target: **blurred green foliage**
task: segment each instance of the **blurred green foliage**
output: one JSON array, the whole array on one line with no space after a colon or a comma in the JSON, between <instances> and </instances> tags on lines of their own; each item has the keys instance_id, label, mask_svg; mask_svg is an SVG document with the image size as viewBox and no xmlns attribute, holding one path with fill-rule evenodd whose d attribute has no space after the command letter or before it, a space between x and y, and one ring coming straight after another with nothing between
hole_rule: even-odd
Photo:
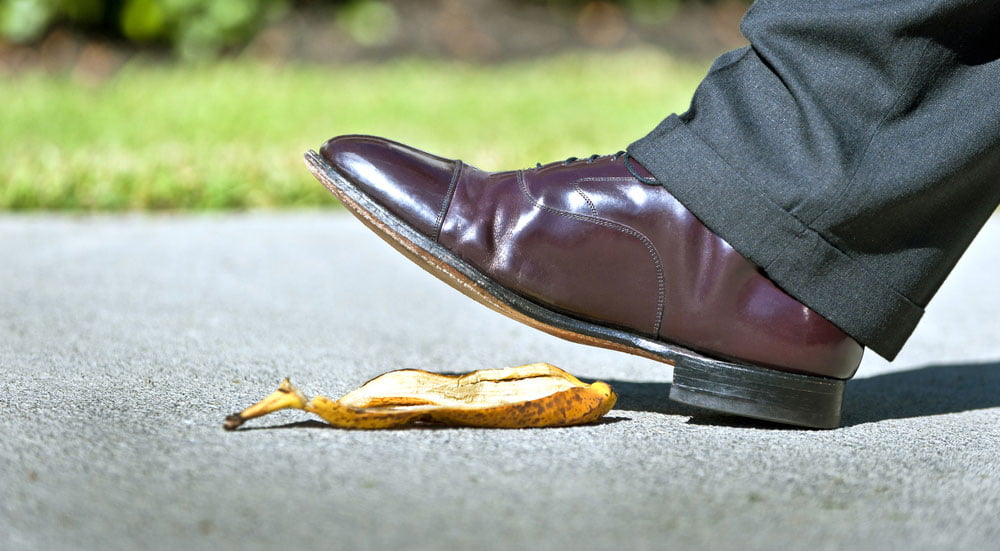
<instances>
[{"instance_id":1,"label":"blurred green foliage","mask_svg":"<svg viewBox=\"0 0 1000 551\"><path fill-rule=\"evenodd\" d=\"M290 64L279 67L246 60L201 64L128 64L107 81L83 86L70 75L35 71L0 85L0 209L61 209L95 211L256 208L331 205L335 203L303 166L301 154L337 134L366 133L390 137L439 154L462 159L487 170L513 169L574 156L616 152L649 131L667 114L685 109L706 67L679 62L662 52L642 50L609 54L578 54L486 66L465 63L402 58L383 63L316 66Z\"/></svg>"},{"instance_id":2,"label":"blurred green foliage","mask_svg":"<svg viewBox=\"0 0 1000 551\"><path fill-rule=\"evenodd\" d=\"M244 43L269 19L284 13L289 4L282 0L0 0L0 35L15 42L27 42L39 38L52 25L60 23L106 35L122 38L136 44L160 43L169 45L182 58L196 58L214 55L228 47Z\"/></svg>"},{"instance_id":3,"label":"blurred green foliage","mask_svg":"<svg viewBox=\"0 0 1000 551\"><path fill-rule=\"evenodd\" d=\"M39 39L53 26L62 25L142 45L154 44L168 46L183 59L211 57L227 49L247 43L265 23L293 9L309 6L331 5L336 7L341 25L356 42L364 46L378 46L391 37L399 24L397 12L390 3L383 0L0 0L0 37L14 42L27 43ZM640 20L654 22L668 19L680 4L687 2L707 4L745 0L611 0ZM542 4L569 12L594 4L608 3L589 0L509 0L514 10L518 4Z\"/></svg>"},{"instance_id":4,"label":"blurred green foliage","mask_svg":"<svg viewBox=\"0 0 1000 551\"><path fill-rule=\"evenodd\" d=\"M341 7L338 17L342 27L347 31L356 42L364 46L371 46L380 45L392 37L398 25L398 18L395 10L386 3L375 0L363 0L350 2Z\"/></svg>"}]
</instances>

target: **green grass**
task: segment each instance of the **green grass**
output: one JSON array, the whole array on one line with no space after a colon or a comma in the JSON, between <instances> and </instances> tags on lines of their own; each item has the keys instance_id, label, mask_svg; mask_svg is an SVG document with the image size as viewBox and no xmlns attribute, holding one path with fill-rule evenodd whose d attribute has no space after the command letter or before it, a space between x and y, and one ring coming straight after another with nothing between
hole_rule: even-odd
<instances>
[{"instance_id":1,"label":"green grass","mask_svg":"<svg viewBox=\"0 0 1000 551\"><path fill-rule=\"evenodd\" d=\"M302 165L301 154L337 134L366 133L388 136L447 157L460 158L489 170L517 168L569 157L618 151L653 128L666 114L684 110L706 67L681 64L659 52L642 51L611 54L579 54L492 66L409 59L378 64L325 67L288 65L277 67L242 61L197 67L131 64L105 83L87 86L66 75L26 74L0 82L0 209L136 210L249 208L328 205L334 202Z\"/></svg>"}]
</instances>

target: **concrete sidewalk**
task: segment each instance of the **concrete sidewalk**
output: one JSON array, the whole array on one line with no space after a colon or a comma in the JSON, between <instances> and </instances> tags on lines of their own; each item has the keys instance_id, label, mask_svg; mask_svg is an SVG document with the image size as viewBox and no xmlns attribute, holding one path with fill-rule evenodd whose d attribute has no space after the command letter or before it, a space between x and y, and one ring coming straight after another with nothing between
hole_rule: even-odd
<instances>
[{"instance_id":1,"label":"concrete sidewalk","mask_svg":"<svg viewBox=\"0 0 1000 551\"><path fill-rule=\"evenodd\" d=\"M175 216L79 217L46 215L0 216L0 522L0 549L247 549L320 547L326 549L570 548L859 549L997 549L1000 543L1000 382L1000 219L992 219L934 302L904 353L891 365L870 354L848 390L843 427L832 431L797 430L706 414L666 401L671 368L650 361L564 342L506 319L470 301L412 265L344 214L318 213ZM603 424L563 429L515 430L427 429L355 433L325 428L303 412L281 412L231 434L221 430L223 417L267 395L286 374L309 394L338 396L381 372L405 367L452 372L533 362L548 361L584 378L605 379L621 394L619 404Z\"/></svg>"}]
</instances>

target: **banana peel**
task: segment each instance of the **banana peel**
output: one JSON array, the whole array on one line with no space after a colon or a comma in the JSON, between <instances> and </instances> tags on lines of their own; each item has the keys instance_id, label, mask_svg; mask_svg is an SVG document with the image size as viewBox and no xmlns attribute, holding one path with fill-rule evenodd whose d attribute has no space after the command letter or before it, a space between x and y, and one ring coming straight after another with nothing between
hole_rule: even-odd
<instances>
[{"instance_id":1,"label":"banana peel","mask_svg":"<svg viewBox=\"0 0 1000 551\"><path fill-rule=\"evenodd\" d=\"M515 428L567 426L594 422L606 414L615 404L617 397L612 388L604 382L585 383L560 368L543 362L516 367L476 371L462 375L443 375L420 370L400 370L387 373L373 379L336 401L321 395L308 400L286 377L275 392L241 412L228 416L223 426L227 430L234 430L250 419L285 409L300 409L317 415L334 427L346 429L390 429L417 423L426 423L474 427Z\"/></svg>"}]
</instances>

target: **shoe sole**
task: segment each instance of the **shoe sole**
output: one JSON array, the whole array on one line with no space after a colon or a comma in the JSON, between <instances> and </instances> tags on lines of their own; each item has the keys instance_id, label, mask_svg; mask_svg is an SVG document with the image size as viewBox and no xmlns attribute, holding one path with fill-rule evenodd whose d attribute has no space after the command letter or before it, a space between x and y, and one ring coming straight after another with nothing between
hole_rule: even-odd
<instances>
[{"instance_id":1,"label":"shoe sole","mask_svg":"<svg viewBox=\"0 0 1000 551\"><path fill-rule=\"evenodd\" d=\"M669 398L675 401L715 411L781 423L813 428L836 428L839 424L845 381L839 379L790 373L711 358L685 348L618 329L599 325L562 314L521 296L493 280L436 242L414 229L352 184L314 150L304 154L307 166L314 176L358 219L394 248L422 268L472 299L516 321L569 341L627 353L674 365L674 373Z\"/></svg>"}]
</instances>

